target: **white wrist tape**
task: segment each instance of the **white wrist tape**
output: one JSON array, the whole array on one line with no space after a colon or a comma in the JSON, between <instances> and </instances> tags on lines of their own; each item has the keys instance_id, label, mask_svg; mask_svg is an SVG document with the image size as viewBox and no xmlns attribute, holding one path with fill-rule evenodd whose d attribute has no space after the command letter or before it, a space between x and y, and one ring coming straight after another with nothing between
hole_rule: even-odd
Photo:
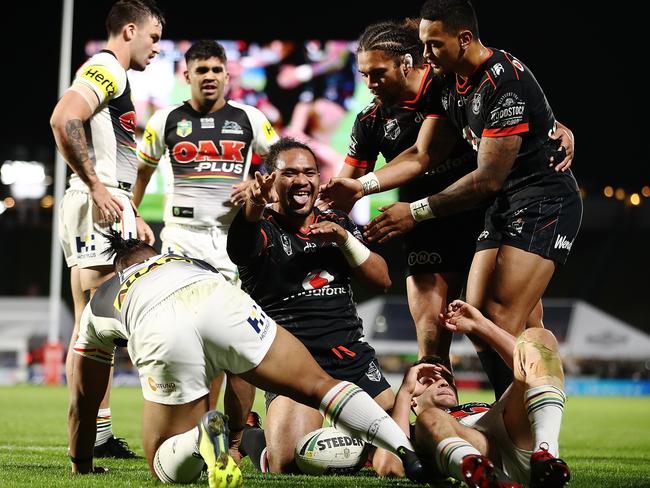
<instances>
[{"instance_id":1,"label":"white wrist tape","mask_svg":"<svg viewBox=\"0 0 650 488\"><path fill-rule=\"evenodd\" d=\"M371 251L348 231L347 232L347 240L341 245L339 247L349 265L353 268L359 267L361 265L369 258Z\"/></svg>"},{"instance_id":2,"label":"white wrist tape","mask_svg":"<svg viewBox=\"0 0 650 488\"><path fill-rule=\"evenodd\" d=\"M426 220L436 218L429 204L428 197L417 201L410 203L410 211L413 218L416 222L420 222Z\"/></svg>"},{"instance_id":3,"label":"white wrist tape","mask_svg":"<svg viewBox=\"0 0 650 488\"><path fill-rule=\"evenodd\" d=\"M358 178L358 181L362 184L363 192L363 196L376 193L380 192L380 184L378 179L374 172L371 172Z\"/></svg>"}]
</instances>

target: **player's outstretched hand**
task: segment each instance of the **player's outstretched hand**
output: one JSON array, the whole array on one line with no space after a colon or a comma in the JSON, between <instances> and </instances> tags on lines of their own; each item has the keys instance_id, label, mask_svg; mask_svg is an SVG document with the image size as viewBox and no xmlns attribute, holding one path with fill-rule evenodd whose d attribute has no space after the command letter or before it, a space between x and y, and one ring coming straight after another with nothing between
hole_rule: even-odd
<instances>
[{"instance_id":1,"label":"player's outstretched hand","mask_svg":"<svg viewBox=\"0 0 650 488\"><path fill-rule=\"evenodd\" d=\"M123 206L119 199L110 193L102 182L97 182L90 190L90 194L95 206L99 213L99 223L111 224L119 221L122 217Z\"/></svg>"},{"instance_id":2,"label":"player's outstretched hand","mask_svg":"<svg viewBox=\"0 0 650 488\"><path fill-rule=\"evenodd\" d=\"M274 172L264 175L257 171L255 173L255 180L248 188L248 199L254 206L264 206L270 203L274 203L279 199L273 187L278 174Z\"/></svg>"},{"instance_id":3,"label":"player's outstretched hand","mask_svg":"<svg viewBox=\"0 0 650 488\"><path fill-rule=\"evenodd\" d=\"M446 328L451 331L468 334L473 332L480 322L485 319L479 310L467 303L461 300L455 300L448 305L448 311L444 314L440 314L441 321Z\"/></svg>"},{"instance_id":4,"label":"player's outstretched hand","mask_svg":"<svg viewBox=\"0 0 650 488\"><path fill-rule=\"evenodd\" d=\"M565 156L563 160L557 162L553 156L550 159L550 166L555 166L555 170L559 172L563 172L569 169L571 166L574 155L575 145L575 139L572 131L565 126L559 123L555 123L557 124L556 130L551 134L550 139L559 140L562 148L564 148Z\"/></svg>"},{"instance_id":5,"label":"player's outstretched hand","mask_svg":"<svg viewBox=\"0 0 650 488\"><path fill-rule=\"evenodd\" d=\"M349 211L356 202L364 196L362 184L356 179L339 177L334 177L326 184L320 186L320 190L319 197L322 202L328 204L330 208Z\"/></svg>"},{"instance_id":6,"label":"player's outstretched hand","mask_svg":"<svg viewBox=\"0 0 650 488\"><path fill-rule=\"evenodd\" d=\"M248 193L248 188L255 183L255 179L249 179L236 184L232 185L233 190L230 195L230 201L233 205L237 206L241 206L245 203Z\"/></svg>"},{"instance_id":7,"label":"player's outstretched hand","mask_svg":"<svg viewBox=\"0 0 650 488\"><path fill-rule=\"evenodd\" d=\"M364 229L364 237L371 242L375 241L382 243L410 231L415 227L416 223L412 216L409 203L399 202L387 206L378 208L381 214L373 219Z\"/></svg>"},{"instance_id":8,"label":"player's outstretched hand","mask_svg":"<svg viewBox=\"0 0 650 488\"><path fill-rule=\"evenodd\" d=\"M338 245L343 245L348 238L347 231L337 224L329 221L323 221L309 225L309 235L319 240L326 242L334 242Z\"/></svg>"}]
</instances>

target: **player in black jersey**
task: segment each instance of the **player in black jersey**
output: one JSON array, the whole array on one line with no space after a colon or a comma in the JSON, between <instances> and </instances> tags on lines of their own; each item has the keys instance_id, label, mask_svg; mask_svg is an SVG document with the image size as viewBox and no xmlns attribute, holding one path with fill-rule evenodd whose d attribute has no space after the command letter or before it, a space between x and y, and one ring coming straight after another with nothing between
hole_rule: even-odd
<instances>
[{"instance_id":1,"label":"player in black jersey","mask_svg":"<svg viewBox=\"0 0 650 488\"><path fill-rule=\"evenodd\" d=\"M357 53L357 65L363 79L375 97L372 103L357 115L350 138L349 151L339 177L357 178L372 172L378 155L382 154L388 163L414 144L423 125L438 125L442 110L435 110L440 96L440 82L422 56L423 47L418 36L418 23L414 19L403 22L383 22L367 27L359 38ZM484 207L461 213L457 216L424 222L404 236L407 267L406 285L409 307L416 327L418 340L418 357L435 354L446 359L448 366L451 335L438 324L438 316L448 303L460 295L475 249L475 241L482 229ZM449 157L441 164L400 188L400 201L412 202L443 189L473 169L476 164L473 150L461 141L450 139Z\"/></svg>"},{"instance_id":2,"label":"player in black jersey","mask_svg":"<svg viewBox=\"0 0 650 488\"><path fill-rule=\"evenodd\" d=\"M540 87L528 69L510 55L485 48L476 37L476 20L471 6L466 2L454 3L449 10L454 16L463 11L465 16L453 19L453 29L439 20L432 20L437 3L427 2L421 11L420 38L425 44L425 56L436 70L448 74L441 101L453 125L462 132L477 152L477 168L436 195L410 204L398 203L387 209L368 226L366 232L368 239L384 240L412 229L416 222L447 216L478 204L488 198L494 199L486 215L484 229L479 236L467 286L467 299L515 336L522 331L531 312L539 301L551 277L557 263L564 264L580 225L582 206L575 180L563 161L554 168L553 163L564 157L563 149L554 136L556 121ZM403 183L423 169L420 165L429 163L429 159L408 156L393 162L361 182L368 190L387 189ZM487 349L479 355L498 397L511 381L510 373L494 352ZM362 193L361 185L357 182L354 191Z\"/></svg>"},{"instance_id":3,"label":"player in black jersey","mask_svg":"<svg viewBox=\"0 0 650 488\"><path fill-rule=\"evenodd\" d=\"M314 154L308 146L289 138L284 138L272 146L265 163L270 174L263 176L258 173L248 201L232 223L228 237L228 251L231 258L239 266L243 289L251 295L268 315L294 334L309 350L323 369L336 378L355 382L388 411L392 407L394 396L376 361L373 348L362 340L363 328L352 297L351 280L352 274L366 286L384 292L390 285L387 266L382 257L370 251L360 240L360 232L345 213L331 210L321 211L314 206L318 192L319 175ZM322 426L323 417L317 410L306 407L285 396L267 396L266 442L270 470L287 472L295 469L293 459L296 442L304 435ZM241 444L256 465L259 459L260 442L255 442L257 452L253 453L249 445L249 437L264 435L260 428L254 433L246 430ZM278 194L278 201L267 207L271 200L272 188Z\"/></svg>"},{"instance_id":4,"label":"player in black jersey","mask_svg":"<svg viewBox=\"0 0 650 488\"><path fill-rule=\"evenodd\" d=\"M450 305L448 311L441 319L447 328L454 332L477 335L497 350L514 372L515 381L502 397L491 406L484 403L469 403L459 405L452 375L439 358L426 357L408 371L398 392L392 416L402 428L407 427L411 408L418 416L412 436L417 451L423 460L429 460L441 475L454 477L465 482L469 487L520 487L519 483L534 487L562 487L570 480L570 472L565 462L560 459L558 442L564 403L564 376L556 339L550 331L540 328L527 329L516 339L484 316L475 308L457 299ZM380 450L375 456L374 463L383 473L400 475L402 471L396 459ZM498 453L494 463L488 457Z\"/></svg>"}]
</instances>

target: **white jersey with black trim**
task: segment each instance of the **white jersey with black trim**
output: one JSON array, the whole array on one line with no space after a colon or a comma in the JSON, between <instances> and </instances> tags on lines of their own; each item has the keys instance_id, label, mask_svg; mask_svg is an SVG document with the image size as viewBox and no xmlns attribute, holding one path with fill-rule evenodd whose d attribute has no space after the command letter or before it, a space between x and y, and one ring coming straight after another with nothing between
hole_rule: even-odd
<instances>
[{"instance_id":1,"label":"white jersey with black trim","mask_svg":"<svg viewBox=\"0 0 650 488\"><path fill-rule=\"evenodd\" d=\"M71 90L77 84L83 85L91 89L99 101L99 105L92 116L84 125L89 157L93 164L99 180L109 189L118 189L130 194L137 175L137 159L135 153L135 112L133 103L130 97L130 89L126 72L112 52L104 50L91 57L77 72ZM74 172L70 179L70 189L88 191L87 187Z\"/></svg>"},{"instance_id":2,"label":"white jersey with black trim","mask_svg":"<svg viewBox=\"0 0 650 488\"><path fill-rule=\"evenodd\" d=\"M197 282L207 280L225 280L221 274L202 261L171 254L155 255L143 262L133 265L114 276L98 288L82 314L79 336L73 349L75 353L101 362L112 363L115 345L124 346L142 318L158 304L180 289Z\"/></svg>"},{"instance_id":3,"label":"white jersey with black trim","mask_svg":"<svg viewBox=\"0 0 650 488\"><path fill-rule=\"evenodd\" d=\"M268 154L270 145L278 140L278 136L263 113L254 107L229 101L216 112L200 113L193 109L189 102L156 111L147 124L144 136L138 147L137 156L143 163L156 167L164 154L168 154L174 176L173 194L166 204L164 222L206 226L229 227L238 209L229 201L234 185L247 179L253 151L262 157Z\"/></svg>"}]
</instances>

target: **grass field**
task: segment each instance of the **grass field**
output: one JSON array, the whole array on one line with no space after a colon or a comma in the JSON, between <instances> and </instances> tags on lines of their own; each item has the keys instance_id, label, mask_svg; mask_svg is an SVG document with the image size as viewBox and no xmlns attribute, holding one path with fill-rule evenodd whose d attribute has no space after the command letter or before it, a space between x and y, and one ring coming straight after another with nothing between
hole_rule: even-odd
<instances>
[{"instance_id":1,"label":"grass field","mask_svg":"<svg viewBox=\"0 0 650 488\"><path fill-rule=\"evenodd\" d=\"M160 485L151 478L144 459L130 461L104 460L99 464L109 468L110 472L103 475L78 477L70 475L66 451L66 390L62 387L19 386L15 387L0 387L0 487L107 487L116 488ZM650 399L625 398L571 397L566 407L561 440L562 456L572 468L573 476L572 488L619 487L650 487ZM405 480L390 480L378 478L368 469L353 477L265 476L259 473L245 460L243 467L246 487L276 486L327 487L382 487L415 486ZM141 455L140 434L141 392L133 388L116 388L113 392L112 410L116 434L127 439L132 447ZM468 392L463 395L463 400L489 400L489 394ZM263 408L258 395L257 411L262 412ZM207 486L207 480L203 480L193 486Z\"/></svg>"}]
</instances>

